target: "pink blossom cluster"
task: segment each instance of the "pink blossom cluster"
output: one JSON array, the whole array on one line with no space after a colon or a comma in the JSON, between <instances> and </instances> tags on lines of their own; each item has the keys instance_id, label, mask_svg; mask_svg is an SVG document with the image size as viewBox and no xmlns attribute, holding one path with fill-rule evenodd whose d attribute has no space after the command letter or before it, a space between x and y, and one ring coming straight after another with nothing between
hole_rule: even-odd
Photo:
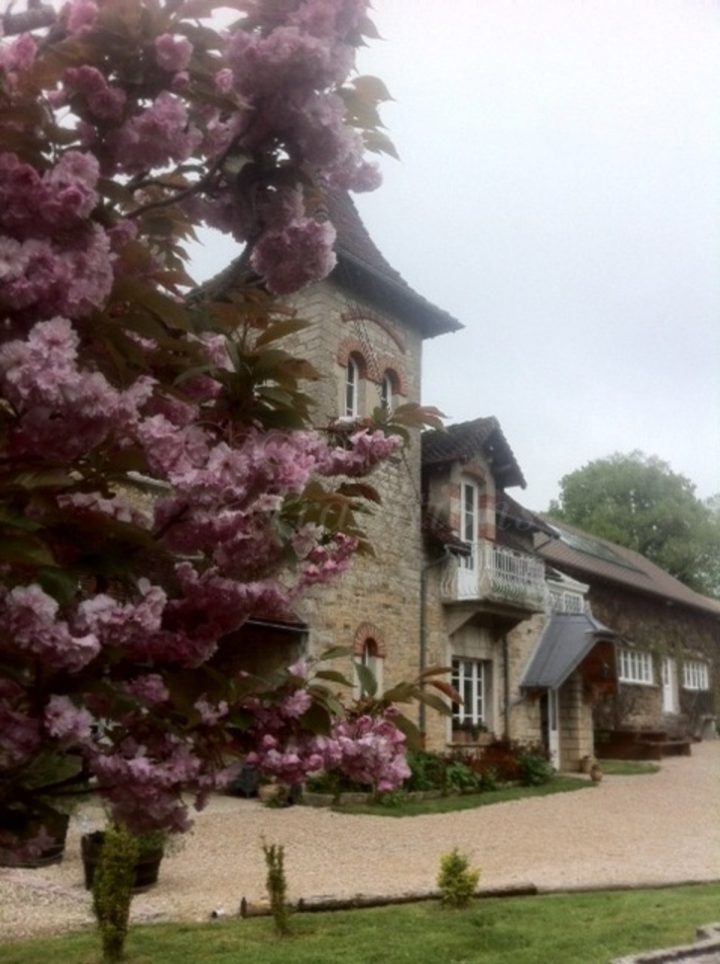
<instances>
[{"instance_id":1,"label":"pink blossom cluster","mask_svg":"<svg viewBox=\"0 0 720 964\"><path fill-rule=\"evenodd\" d=\"M18 586L9 591L0 591L0 646L43 663L49 668L73 672L82 669L96 656L100 649L100 642L92 631L74 633L66 621L59 617L59 603L38 585L34 584L26 587Z\"/></svg>"},{"instance_id":2,"label":"pink blossom cluster","mask_svg":"<svg viewBox=\"0 0 720 964\"><path fill-rule=\"evenodd\" d=\"M325 584L337 577L347 570L358 547L358 540L343 533L336 533L327 544L316 545L308 552L303 561L299 583L300 588L320 584Z\"/></svg>"},{"instance_id":3,"label":"pink blossom cluster","mask_svg":"<svg viewBox=\"0 0 720 964\"><path fill-rule=\"evenodd\" d=\"M289 738L277 730L282 724L280 707L275 722L275 732L266 714L260 714L256 748L247 756L247 762L258 767L263 773L290 785L305 781L308 776L323 770L338 770L356 783L371 786L380 792L387 792L398 788L411 775L405 756L405 736L393 722L391 712L382 717L363 716L337 722L328 736L313 736L302 734Z\"/></svg>"},{"instance_id":4,"label":"pink blossom cluster","mask_svg":"<svg viewBox=\"0 0 720 964\"><path fill-rule=\"evenodd\" d=\"M366 475L375 467L402 449L402 441L396 436L387 436L383 432L364 429L349 435L346 447L340 446L329 449L322 466L323 473L327 475L336 475L359 476Z\"/></svg>"},{"instance_id":5,"label":"pink blossom cluster","mask_svg":"<svg viewBox=\"0 0 720 964\"><path fill-rule=\"evenodd\" d=\"M48 461L69 462L93 449L113 434L119 442L128 440L140 417L140 410L152 392L154 382L143 376L127 390L117 391L100 372L80 368L80 340L69 319L57 317L34 325L26 339L7 342L0 347L0 390L19 415L10 437L11 447L17 452L37 455Z\"/></svg>"},{"instance_id":6,"label":"pink blossom cluster","mask_svg":"<svg viewBox=\"0 0 720 964\"><path fill-rule=\"evenodd\" d=\"M178 334L169 315L185 284L180 243L203 218L249 242L248 262L272 293L289 294L333 270L335 230L310 208L307 180L355 190L374 186L378 178L334 88L349 76L368 0L258 0L251 20L208 48L206 32L189 27L178 6L160 3L162 32L153 37L148 17L141 43L123 47L122 31L113 32L118 51L106 38L126 8L96 0L69 0L60 13L60 30L39 44L29 34L0 44L0 409L3 415L2 456L10 477L8 519L22 518L32 548L0 568L0 658L14 667L12 679L0 673L0 775L28 766L42 746L80 756L118 818L137 830L187 826L183 791L195 791L198 805L224 775L223 749L251 750L263 770L294 781L321 768L344 767L382 788L400 779L402 737L389 720L337 724L327 737L308 733L307 666L290 667L296 681L263 702L194 694L186 702L183 688L252 615L285 617L303 589L338 576L350 562L357 540L297 521L290 511L316 476L365 475L395 451L398 443L372 431L356 431L332 445L310 431L271 431L233 414L227 374L234 371L225 334ZM121 491L138 471L169 491L143 513ZM201 359L192 378L176 378L175 356ZM233 712L255 715L253 730L231 736ZM295 573L282 572L294 552ZM243 183L245 161L255 174Z\"/></svg>"},{"instance_id":7,"label":"pink blossom cluster","mask_svg":"<svg viewBox=\"0 0 720 964\"><path fill-rule=\"evenodd\" d=\"M108 136L107 142L112 152L117 170L127 174L135 174L150 168L165 167L172 163L186 160L202 143L202 133L190 120L185 102L179 97L168 91L161 92L150 106L134 114Z\"/></svg>"},{"instance_id":8,"label":"pink blossom cluster","mask_svg":"<svg viewBox=\"0 0 720 964\"><path fill-rule=\"evenodd\" d=\"M34 318L47 318L57 314L76 319L103 305L111 289L113 278L109 237L104 229L90 219L98 200L96 188L100 168L95 157L86 153L69 151L41 176L31 165L19 161L14 153L0 153L0 310L13 313L33 313Z\"/></svg>"},{"instance_id":9,"label":"pink blossom cluster","mask_svg":"<svg viewBox=\"0 0 720 964\"><path fill-rule=\"evenodd\" d=\"M114 817L136 832L142 833L162 827L174 831L185 831L189 825L186 806L181 797L181 791L191 788L197 792L196 806L201 805L206 794L214 785L212 770L188 745L169 734L166 738L155 740L152 751L129 738L115 745L106 753L99 747L90 755L89 764L90 770L97 778L104 796L110 803Z\"/></svg>"}]
</instances>

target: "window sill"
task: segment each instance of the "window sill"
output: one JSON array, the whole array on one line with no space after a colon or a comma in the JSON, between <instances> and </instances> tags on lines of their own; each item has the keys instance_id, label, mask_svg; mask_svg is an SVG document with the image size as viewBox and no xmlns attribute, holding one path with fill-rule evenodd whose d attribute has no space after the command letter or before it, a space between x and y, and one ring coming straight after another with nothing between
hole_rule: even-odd
<instances>
[{"instance_id":1,"label":"window sill","mask_svg":"<svg viewBox=\"0 0 720 964\"><path fill-rule=\"evenodd\" d=\"M631 680L622 678L618 678L618 682L624 685L629 686L637 686L649 688L660 688L660 684L653 682L635 680Z\"/></svg>"}]
</instances>

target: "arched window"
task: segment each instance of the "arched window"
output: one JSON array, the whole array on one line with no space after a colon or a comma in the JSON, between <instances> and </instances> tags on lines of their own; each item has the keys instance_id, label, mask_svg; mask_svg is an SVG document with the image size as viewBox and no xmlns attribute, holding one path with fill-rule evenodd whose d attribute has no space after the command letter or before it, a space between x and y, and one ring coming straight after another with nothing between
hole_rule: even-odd
<instances>
[{"instance_id":1,"label":"arched window","mask_svg":"<svg viewBox=\"0 0 720 964\"><path fill-rule=\"evenodd\" d=\"M359 403L360 387L360 366L355 356L351 355L348 359L346 371L345 400L345 416L354 418L358 417L360 407Z\"/></svg>"},{"instance_id":2,"label":"arched window","mask_svg":"<svg viewBox=\"0 0 720 964\"><path fill-rule=\"evenodd\" d=\"M385 372L380 385L380 398L381 406L384 411L389 413L393 411L394 407L394 399L395 391L394 380L390 372Z\"/></svg>"},{"instance_id":3,"label":"arched window","mask_svg":"<svg viewBox=\"0 0 720 964\"><path fill-rule=\"evenodd\" d=\"M376 695L381 695L383 691L383 660L380 654L377 642L372 638L368 638L364 641L359 658L356 658L356 662L369 670L372 674L377 684ZM355 694L356 698L360 698L370 695L367 691L360 674L356 674L357 678L355 690Z\"/></svg>"}]
</instances>

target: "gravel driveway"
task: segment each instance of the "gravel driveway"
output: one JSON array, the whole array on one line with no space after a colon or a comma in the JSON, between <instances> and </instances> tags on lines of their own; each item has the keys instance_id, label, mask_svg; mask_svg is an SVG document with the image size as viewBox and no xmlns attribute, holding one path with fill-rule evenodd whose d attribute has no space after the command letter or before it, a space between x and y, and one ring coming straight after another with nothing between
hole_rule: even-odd
<instances>
[{"instance_id":1,"label":"gravel driveway","mask_svg":"<svg viewBox=\"0 0 720 964\"><path fill-rule=\"evenodd\" d=\"M440 855L457 846L471 855L473 863L482 868L481 886L492 888L528 882L547 889L584 886L720 879L720 740L693 746L692 756L664 760L659 774L628 777L605 777L599 788L511 802L461 812L401 819L346 815L303 807L272 811L255 802L217 796L197 819L195 829L176 853L164 859L157 888L133 900L134 920L205 920L215 907L234 914L243 895L254 900L264 895L264 866L258 838L286 845L286 868L293 898L323 895L390 894L434 888ZM74 929L90 921L90 900L83 888L78 835L100 819L99 811L89 811L71 824L66 857L60 865L40 870L0 869L0 937L10 939Z\"/></svg>"}]
</instances>

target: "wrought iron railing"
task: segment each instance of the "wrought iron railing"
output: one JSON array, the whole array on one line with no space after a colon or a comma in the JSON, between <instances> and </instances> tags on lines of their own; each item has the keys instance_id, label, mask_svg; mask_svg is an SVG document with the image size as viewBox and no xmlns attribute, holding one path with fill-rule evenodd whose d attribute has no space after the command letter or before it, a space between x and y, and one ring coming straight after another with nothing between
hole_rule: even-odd
<instances>
[{"instance_id":1,"label":"wrought iron railing","mask_svg":"<svg viewBox=\"0 0 720 964\"><path fill-rule=\"evenodd\" d=\"M447 601L463 601L484 600L515 604L522 608L541 611L546 606L547 598L544 563L539 559L529 554L509 549L486 540L482 540L472 544L472 551L467 557L450 560L443 575L442 586L443 598Z\"/></svg>"}]
</instances>

